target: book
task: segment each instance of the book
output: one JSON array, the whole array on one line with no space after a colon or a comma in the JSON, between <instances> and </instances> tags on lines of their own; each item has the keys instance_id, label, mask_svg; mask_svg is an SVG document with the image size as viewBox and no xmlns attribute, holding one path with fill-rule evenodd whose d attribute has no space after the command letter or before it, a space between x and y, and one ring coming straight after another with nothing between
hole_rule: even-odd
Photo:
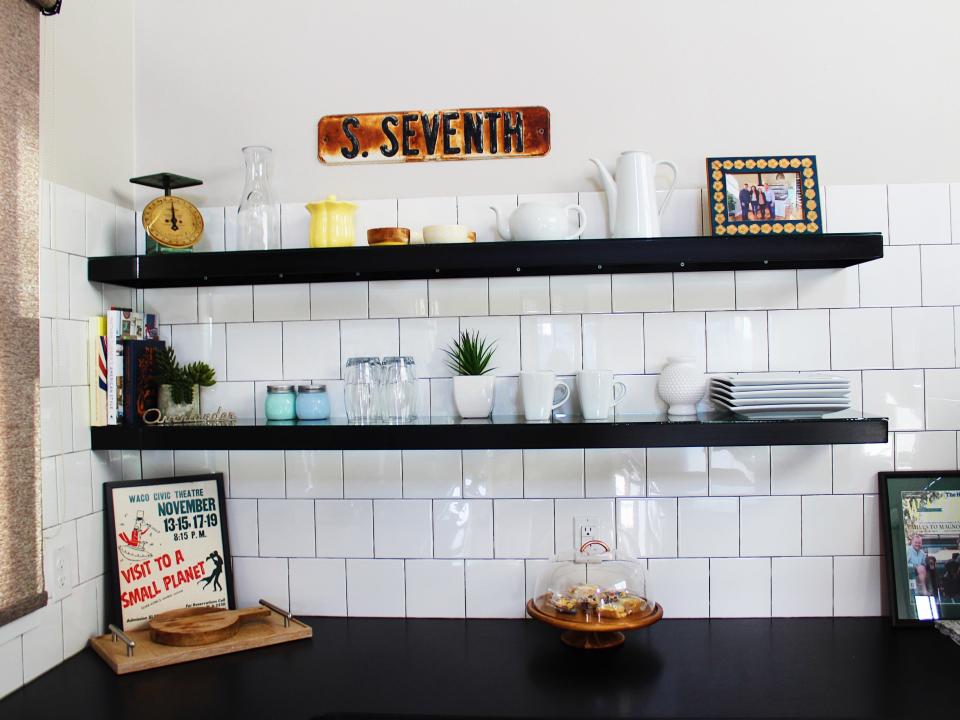
<instances>
[{"instance_id":1,"label":"book","mask_svg":"<svg viewBox=\"0 0 960 720\"><path fill-rule=\"evenodd\" d=\"M124 406L123 393L124 388L123 377L124 370L123 355L123 341L128 340L158 339L159 333L156 314L145 314L122 308L111 308L107 315L107 424L112 425L121 424L123 417Z\"/></svg>"},{"instance_id":2,"label":"book","mask_svg":"<svg viewBox=\"0 0 960 720\"><path fill-rule=\"evenodd\" d=\"M103 316L89 317L88 324L88 370L90 426L105 426L107 422L107 381L106 350L107 318Z\"/></svg>"},{"instance_id":3,"label":"book","mask_svg":"<svg viewBox=\"0 0 960 720\"><path fill-rule=\"evenodd\" d=\"M138 424L147 410L158 407L159 384L156 377L157 367L157 358L159 351L165 347L165 341L154 340L123 340L123 357L124 365L123 382L124 386L122 395L124 405L122 417L124 424Z\"/></svg>"}]
</instances>

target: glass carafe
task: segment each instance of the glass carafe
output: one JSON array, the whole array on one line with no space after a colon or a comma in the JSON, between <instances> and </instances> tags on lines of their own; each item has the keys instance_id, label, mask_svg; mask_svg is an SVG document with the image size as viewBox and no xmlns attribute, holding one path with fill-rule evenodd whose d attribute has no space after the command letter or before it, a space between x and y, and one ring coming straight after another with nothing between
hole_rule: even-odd
<instances>
[{"instance_id":1,"label":"glass carafe","mask_svg":"<svg viewBox=\"0 0 960 720\"><path fill-rule=\"evenodd\" d=\"M241 200L238 210L238 250L267 250L280 248L280 228L279 207L271 185L270 175L272 163L272 149L264 146L249 146L242 149L244 164L244 186Z\"/></svg>"}]
</instances>

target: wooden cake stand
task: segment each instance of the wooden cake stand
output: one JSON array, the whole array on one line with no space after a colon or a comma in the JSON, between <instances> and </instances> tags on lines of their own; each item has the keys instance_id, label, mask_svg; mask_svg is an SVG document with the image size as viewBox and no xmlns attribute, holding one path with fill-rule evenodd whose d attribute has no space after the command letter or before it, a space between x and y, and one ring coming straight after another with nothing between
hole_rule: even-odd
<instances>
[{"instance_id":1,"label":"wooden cake stand","mask_svg":"<svg viewBox=\"0 0 960 720\"><path fill-rule=\"evenodd\" d=\"M569 646L584 649L604 649L621 645L625 639L624 632L651 626L662 618L663 610L659 604L655 604L653 608L645 613L635 613L623 618L598 618L592 613L588 614L581 610L576 613L561 613L547 605L546 594L539 598L529 600L526 607L529 615L533 618L552 626L562 629L561 640Z\"/></svg>"}]
</instances>

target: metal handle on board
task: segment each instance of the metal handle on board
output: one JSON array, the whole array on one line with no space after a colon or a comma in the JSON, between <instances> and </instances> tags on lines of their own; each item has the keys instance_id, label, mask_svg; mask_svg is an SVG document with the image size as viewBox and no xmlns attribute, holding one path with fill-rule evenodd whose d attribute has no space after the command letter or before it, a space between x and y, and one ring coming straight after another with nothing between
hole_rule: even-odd
<instances>
[{"instance_id":1,"label":"metal handle on board","mask_svg":"<svg viewBox=\"0 0 960 720\"><path fill-rule=\"evenodd\" d=\"M284 610L270 602L260 598L259 604L264 607L282 616L283 620L283 624L285 628L289 626L289 623L292 618L292 614L288 611Z\"/></svg>"},{"instance_id":2,"label":"metal handle on board","mask_svg":"<svg viewBox=\"0 0 960 720\"><path fill-rule=\"evenodd\" d=\"M126 646L126 655L129 657L133 657L136 643L118 627L112 624L109 624L108 628L112 636L113 643L120 639Z\"/></svg>"}]
</instances>

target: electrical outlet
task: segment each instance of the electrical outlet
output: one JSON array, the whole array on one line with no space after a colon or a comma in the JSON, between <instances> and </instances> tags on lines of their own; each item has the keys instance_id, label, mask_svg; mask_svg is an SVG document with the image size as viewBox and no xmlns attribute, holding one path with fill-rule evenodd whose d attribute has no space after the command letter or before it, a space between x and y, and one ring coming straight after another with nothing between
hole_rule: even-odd
<instances>
[{"instance_id":1,"label":"electrical outlet","mask_svg":"<svg viewBox=\"0 0 960 720\"><path fill-rule=\"evenodd\" d=\"M44 539L44 546L45 584L50 602L57 602L72 593L76 571L75 565L76 561L74 545L65 537L66 533L55 531L55 534L49 534Z\"/></svg>"},{"instance_id":2,"label":"electrical outlet","mask_svg":"<svg viewBox=\"0 0 960 720\"><path fill-rule=\"evenodd\" d=\"M591 516L575 516L574 521L574 543L579 553L589 556L601 554L609 551L609 541L603 537L604 531L601 526L599 518Z\"/></svg>"}]
</instances>

